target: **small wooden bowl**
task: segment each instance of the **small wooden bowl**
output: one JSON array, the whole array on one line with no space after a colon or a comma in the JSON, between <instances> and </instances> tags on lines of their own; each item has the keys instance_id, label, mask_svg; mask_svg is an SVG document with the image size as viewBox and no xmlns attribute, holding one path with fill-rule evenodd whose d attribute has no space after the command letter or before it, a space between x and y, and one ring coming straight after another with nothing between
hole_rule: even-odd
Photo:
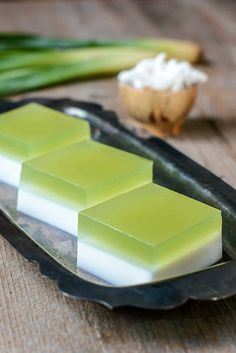
<instances>
[{"instance_id":1,"label":"small wooden bowl","mask_svg":"<svg viewBox=\"0 0 236 353\"><path fill-rule=\"evenodd\" d=\"M197 93L197 86L193 85L187 88L177 91L161 91L156 89L150 88L137 89L125 84L119 84L119 93L125 107L131 114L137 120L144 126L148 127L149 132L153 127L157 136L163 137L170 135L176 135L180 133L181 128L189 113L195 101Z\"/></svg>"}]
</instances>

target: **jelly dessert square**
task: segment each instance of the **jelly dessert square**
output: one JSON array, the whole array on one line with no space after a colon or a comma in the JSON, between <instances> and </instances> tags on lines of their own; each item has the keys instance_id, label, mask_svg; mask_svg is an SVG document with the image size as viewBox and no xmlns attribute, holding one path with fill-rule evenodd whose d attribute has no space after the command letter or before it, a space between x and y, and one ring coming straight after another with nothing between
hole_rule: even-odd
<instances>
[{"instance_id":1,"label":"jelly dessert square","mask_svg":"<svg viewBox=\"0 0 236 353\"><path fill-rule=\"evenodd\" d=\"M79 214L78 237L78 253L77 260L78 267L114 285L130 285L160 280L199 270L214 263L222 257L221 214L219 210L185 196L152 183L151 183L83 211Z\"/></svg>"},{"instance_id":2,"label":"jelly dessert square","mask_svg":"<svg viewBox=\"0 0 236 353\"><path fill-rule=\"evenodd\" d=\"M48 154L23 164L21 179L18 196L18 210L48 223L77 236L78 232L78 212L113 197L143 185L152 181L152 168L153 162L141 157L94 141L85 141L80 143L71 145L63 149Z\"/></svg>"},{"instance_id":3,"label":"jelly dessert square","mask_svg":"<svg viewBox=\"0 0 236 353\"><path fill-rule=\"evenodd\" d=\"M73 118L65 114L36 103L31 103L7 112L0 115L0 181L4 182L17 187L19 184L21 170L23 162L60 148L64 147L69 144L75 143L90 138L90 128L88 122L78 119Z\"/></svg>"}]
</instances>

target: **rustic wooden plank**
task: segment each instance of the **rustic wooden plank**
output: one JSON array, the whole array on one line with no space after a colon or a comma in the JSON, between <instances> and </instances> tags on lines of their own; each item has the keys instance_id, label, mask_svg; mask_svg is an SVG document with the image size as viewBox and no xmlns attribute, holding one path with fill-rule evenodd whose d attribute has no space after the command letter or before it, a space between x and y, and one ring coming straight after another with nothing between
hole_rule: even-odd
<instances>
[{"instance_id":1,"label":"rustic wooden plank","mask_svg":"<svg viewBox=\"0 0 236 353\"><path fill-rule=\"evenodd\" d=\"M121 0L37 1L0 2L0 30L31 31L50 36L112 38L142 36L171 36L198 40L206 47L207 55L213 65L202 68L209 73L210 80L201 90L197 104L186 126L184 133L177 139L169 139L169 142L222 177L236 187L236 149L235 138L236 134L235 111L236 66L235 43L235 5L234 1L157 0ZM1 314L0 327L0 352L53 352L57 353L66 352L176 352L236 352L236 347L234 335L236 328L236 298L214 303L201 303L191 302L182 307L169 312L152 312L130 309L124 309L111 312L99 305L65 298L58 291L53 283L40 275L35 265L27 263L0 238L0 310ZM127 114L121 107L118 99L115 79L102 79L95 81L77 83L56 87L22 95L26 97L34 96L69 97L77 99L98 101L104 104L107 108L116 110L122 116Z\"/></svg>"}]
</instances>

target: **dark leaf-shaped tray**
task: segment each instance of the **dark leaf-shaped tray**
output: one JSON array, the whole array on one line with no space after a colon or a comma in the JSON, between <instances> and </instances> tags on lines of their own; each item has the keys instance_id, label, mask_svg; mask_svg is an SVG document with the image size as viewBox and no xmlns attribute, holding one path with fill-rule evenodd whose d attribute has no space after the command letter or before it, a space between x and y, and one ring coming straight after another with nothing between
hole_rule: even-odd
<instances>
[{"instance_id":1,"label":"dark leaf-shaped tray","mask_svg":"<svg viewBox=\"0 0 236 353\"><path fill-rule=\"evenodd\" d=\"M208 300L214 300L227 297L236 294L236 191L222 180L181 153L162 140L157 138L141 139L121 125L113 112L103 110L101 106L93 103L79 102L67 99L34 99L15 102L0 101L0 113L27 103L32 100L59 110L88 120L92 127L93 138L104 143L147 157L154 161L154 181L172 189L219 208L223 211L223 233L224 255L219 263L202 271L166 281L144 285L125 287L112 287L102 283L84 273L77 272L75 263L76 243L75 238L33 219L17 213L15 206L16 190L3 184L0 185L0 232L3 237L28 260L38 263L42 274L56 281L60 290L67 295L81 299L98 302L110 308L126 306L154 309L169 309L181 305L189 299Z\"/></svg>"}]
</instances>

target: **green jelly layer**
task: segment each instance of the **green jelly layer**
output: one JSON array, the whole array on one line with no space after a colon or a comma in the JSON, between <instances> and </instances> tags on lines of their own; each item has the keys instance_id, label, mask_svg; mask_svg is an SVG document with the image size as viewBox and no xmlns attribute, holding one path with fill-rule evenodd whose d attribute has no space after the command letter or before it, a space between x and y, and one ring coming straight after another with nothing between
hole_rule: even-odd
<instances>
[{"instance_id":1,"label":"green jelly layer","mask_svg":"<svg viewBox=\"0 0 236 353\"><path fill-rule=\"evenodd\" d=\"M2 114L0 116L0 153L17 160L24 161L65 146L69 144L81 141L90 138L90 128L88 122L78 119L73 118L65 114L36 103L31 103Z\"/></svg>"},{"instance_id":2,"label":"green jelly layer","mask_svg":"<svg viewBox=\"0 0 236 353\"><path fill-rule=\"evenodd\" d=\"M84 141L53 152L23 164L20 188L54 201L63 203L67 206L75 207L80 210L94 205L152 181L152 176L153 162L141 157L94 141Z\"/></svg>"},{"instance_id":3,"label":"green jelly layer","mask_svg":"<svg viewBox=\"0 0 236 353\"><path fill-rule=\"evenodd\" d=\"M144 186L88 209L81 212L79 216L79 222L78 237L84 242L92 246L106 251L124 259L149 268L160 268L176 261L184 255L189 254L196 249L201 247L218 237L221 233L221 212L217 209L152 183Z\"/></svg>"}]
</instances>

